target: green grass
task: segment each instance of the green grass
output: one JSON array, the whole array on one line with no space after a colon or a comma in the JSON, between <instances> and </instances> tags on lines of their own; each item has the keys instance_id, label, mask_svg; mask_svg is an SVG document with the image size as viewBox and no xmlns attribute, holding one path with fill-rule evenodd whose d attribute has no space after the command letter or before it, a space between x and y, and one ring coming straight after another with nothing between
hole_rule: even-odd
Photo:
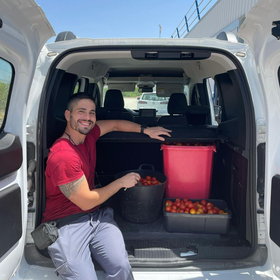
<instances>
[{"instance_id":1,"label":"green grass","mask_svg":"<svg viewBox=\"0 0 280 280\"><path fill-rule=\"evenodd\" d=\"M6 107L7 103L8 94L10 85L2 82L0 82L0 126L1 126L3 121Z\"/></svg>"},{"instance_id":2,"label":"green grass","mask_svg":"<svg viewBox=\"0 0 280 280\"><path fill-rule=\"evenodd\" d=\"M137 91L132 91L134 92L123 92L123 96L126 97L136 97L141 95L142 94Z\"/></svg>"}]
</instances>

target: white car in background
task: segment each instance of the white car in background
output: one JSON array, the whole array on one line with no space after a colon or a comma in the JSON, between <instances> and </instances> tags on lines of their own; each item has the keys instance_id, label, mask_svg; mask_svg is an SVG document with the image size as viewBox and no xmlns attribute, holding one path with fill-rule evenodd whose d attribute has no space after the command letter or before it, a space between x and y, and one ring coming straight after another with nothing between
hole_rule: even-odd
<instances>
[{"instance_id":1,"label":"white car in background","mask_svg":"<svg viewBox=\"0 0 280 280\"><path fill-rule=\"evenodd\" d=\"M163 97L159 96L154 92L145 92L147 93L142 93L142 95L138 98L137 99L137 109L156 109L156 114L159 115L168 115L167 108L169 97Z\"/></svg>"}]
</instances>

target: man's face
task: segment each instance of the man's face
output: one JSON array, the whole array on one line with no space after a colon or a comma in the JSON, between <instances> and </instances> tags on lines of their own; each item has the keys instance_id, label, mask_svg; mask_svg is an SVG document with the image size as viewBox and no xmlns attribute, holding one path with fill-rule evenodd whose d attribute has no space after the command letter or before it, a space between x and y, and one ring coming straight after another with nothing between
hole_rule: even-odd
<instances>
[{"instance_id":1,"label":"man's face","mask_svg":"<svg viewBox=\"0 0 280 280\"><path fill-rule=\"evenodd\" d=\"M70 125L72 129L76 130L82 134L86 135L91 131L94 126L96 121L96 116L95 105L91 100L85 99L83 99L78 101L78 102L73 104L71 111L66 110L68 111L65 112L69 112L66 118Z\"/></svg>"}]
</instances>

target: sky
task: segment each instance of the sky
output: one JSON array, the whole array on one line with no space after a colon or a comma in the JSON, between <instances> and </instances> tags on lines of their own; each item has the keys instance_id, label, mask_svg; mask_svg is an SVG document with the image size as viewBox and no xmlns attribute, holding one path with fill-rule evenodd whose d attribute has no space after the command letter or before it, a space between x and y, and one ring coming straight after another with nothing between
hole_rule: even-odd
<instances>
[{"instance_id":1,"label":"sky","mask_svg":"<svg viewBox=\"0 0 280 280\"><path fill-rule=\"evenodd\" d=\"M52 26L56 34L63 31L72 31L78 38L170 38L194 1L195 0L78 0L35 0L43 10Z\"/></svg>"}]
</instances>

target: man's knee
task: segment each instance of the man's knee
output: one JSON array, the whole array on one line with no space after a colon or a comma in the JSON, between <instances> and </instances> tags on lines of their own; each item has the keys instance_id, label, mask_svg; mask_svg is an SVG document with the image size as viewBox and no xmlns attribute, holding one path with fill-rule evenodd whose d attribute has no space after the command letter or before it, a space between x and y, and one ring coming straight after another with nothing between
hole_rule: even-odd
<instances>
[{"instance_id":1,"label":"man's knee","mask_svg":"<svg viewBox=\"0 0 280 280\"><path fill-rule=\"evenodd\" d=\"M84 262L77 259L79 258L71 260L69 260L68 264L71 269L74 276L76 276L72 279L94 280L96 280L98 279L96 273L94 265L92 262ZM71 279L73 278L68 278Z\"/></svg>"},{"instance_id":2,"label":"man's knee","mask_svg":"<svg viewBox=\"0 0 280 280\"><path fill-rule=\"evenodd\" d=\"M119 262L117 266L120 270L131 270L131 266L127 258L123 258L122 260L119 260Z\"/></svg>"},{"instance_id":3,"label":"man's knee","mask_svg":"<svg viewBox=\"0 0 280 280\"><path fill-rule=\"evenodd\" d=\"M114 279L119 279L123 280L126 279L128 280L133 279L132 273L131 266L128 260L129 259L123 259L121 260L120 260L116 263L115 264L110 266L107 270L107 274L111 276L113 280Z\"/></svg>"}]
</instances>

